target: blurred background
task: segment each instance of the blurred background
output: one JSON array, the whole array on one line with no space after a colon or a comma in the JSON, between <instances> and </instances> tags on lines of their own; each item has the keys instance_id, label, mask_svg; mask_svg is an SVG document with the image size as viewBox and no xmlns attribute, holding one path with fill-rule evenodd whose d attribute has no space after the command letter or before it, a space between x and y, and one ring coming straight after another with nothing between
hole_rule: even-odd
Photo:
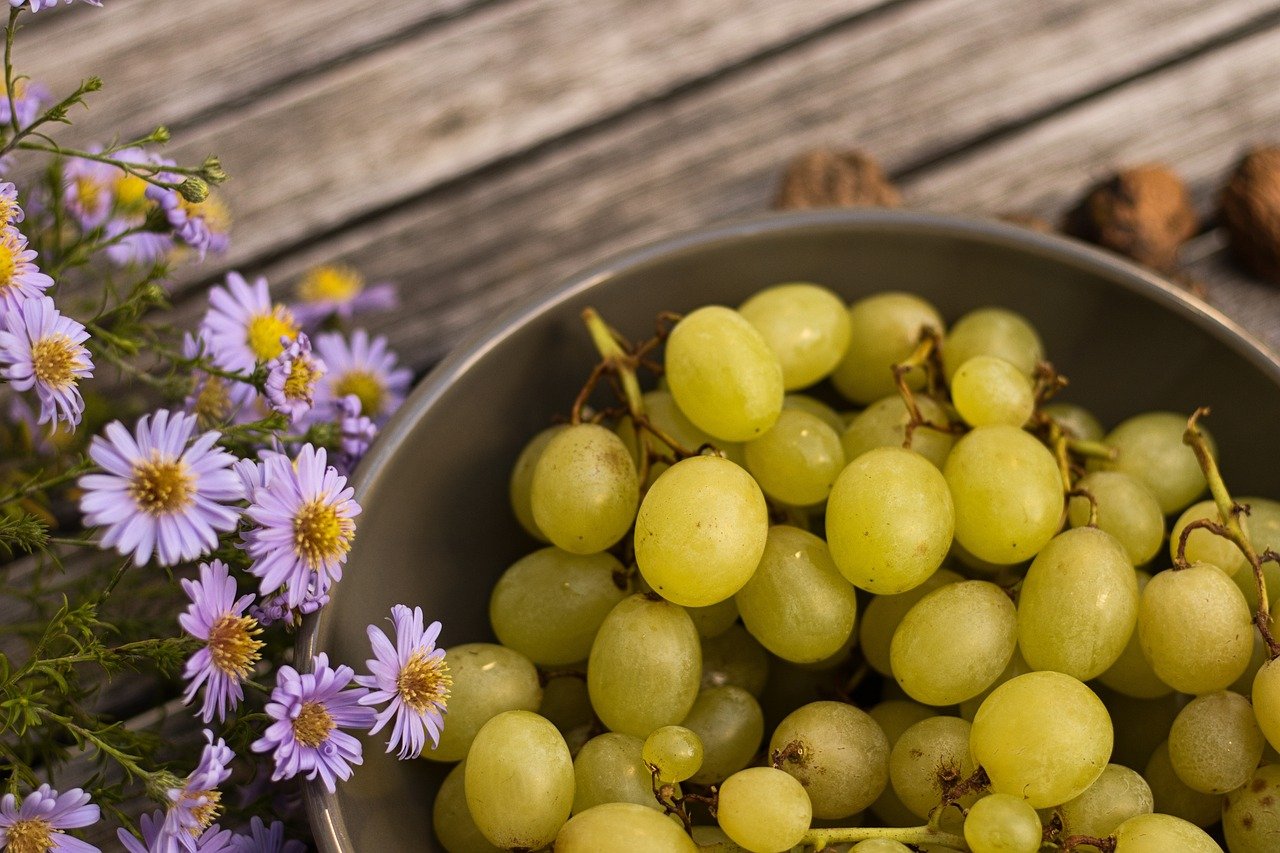
<instances>
[{"instance_id":1,"label":"blurred background","mask_svg":"<svg viewBox=\"0 0 1280 853\"><path fill-rule=\"evenodd\" d=\"M89 145L114 129L131 138L166 123L182 160L218 153L233 179L223 189L235 221L229 253L181 271L174 300L186 319L203 311L202 285L232 268L263 273L284 289L315 263L344 259L373 280L399 282L404 308L370 321L415 368L424 370L495 309L618 251L671 233L768 210L789 160L811 147L859 148L878 158L910 207L984 215L1027 212L1056 224L1083 190L1118 167L1150 161L1166 162L1188 183L1201 225L1182 253L1181 276L1274 345L1280 342L1280 302L1272 288L1226 264L1213 218L1215 197L1230 168L1249 145L1280 140L1280 4L1255 0L610 0L312 0L270 4L247 0L108 0L105 10L78 4L30 17L17 65L58 92L95 73L106 86L63 139Z\"/></svg>"}]
</instances>

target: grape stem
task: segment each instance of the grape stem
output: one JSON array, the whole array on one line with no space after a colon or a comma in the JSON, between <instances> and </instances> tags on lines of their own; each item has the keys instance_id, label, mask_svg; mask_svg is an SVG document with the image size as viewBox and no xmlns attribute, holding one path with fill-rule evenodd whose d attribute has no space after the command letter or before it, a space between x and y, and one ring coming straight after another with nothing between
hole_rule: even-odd
<instances>
[{"instance_id":1,"label":"grape stem","mask_svg":"<svg viewBox=\"0 0 1280 853\"><path fill-rule=\"evenodd\" d=\"M1085 498L1089 503L1089 512L1087 526L1096 528L1098 525L1098 512L1099 510L1097 498L1087 489L1078 486L1066 492L1067 498L1078 497Z\"/></svg>"},{"instance_id":2,"label":"grape stem","mask_svg":"<svg viewBox=\"0 0 1280 853\"><path fill-rule=\"evenodd\" d=\"M810 846L819 851L831 844L883 838L914 845L933 844L966 852L970 849L963 837L938 830L926 825L917 827L862 827L811 829L801 838L801 844Z\"/></svg>"},{"instance_id":3,"label":"grape stem","mask_svg":"<svg viewBox=\"0 0 1280 853\"><path fill-rule=\"evenodd\" d=\"M1071 835L1061 841L1063 851L1071 851L1080 846L1087 845L1092 846L1102 853L1114 853L1117 843L1114 837L1101 838L1084 835Z\"/></svg>"},{"instance_id":4,"label":"grape stem","mask_svg":"<svg viewBox=\"0 0 1280 853\"><path fill-rule=\"evenodd\" d=\"M937 361L940 345L940 339L936 331L927 327L921 331L921 340L909 356L903 361L892 365L894 381L908 413L908 421L904 433L903 448L911 449L914 433L917 428L922 426L942 432L954 432L951 428L933 423L924 418L916 402L914 394L905 379L912 370L923 367L926 372L926 384L930 387L935 386L938 373Z\"/></svg>"},{"instance_id":5,"label":"grape stem","mask_svg":"<svg viewBox=\"0 0 1280 853\"><path fill-rule=\"evenodd\" d=\"M1057 371L1051 362L1041 361L1036 364L1033 378L1035 379L1034 395L1035 407L1038 410L1061 390L1069 385L1069 380Z\"/></svg>"},{"instance_id":6,"label":"grape stem","mask_svg":"<svg viewBox=\"0 0 1280 853\"><path fill-rule=\"evenodd\" d=\"M1262 566L1264 561L1277 559L1277 555L1269 550L1260 556L1253 547L1239 520L1240 515L1248 513L1248 507L1233 501L1199 424L1200 419L1210 414L1209 407L1199 407L1189 417L1182 441L1193 450L1208 484L1211 494L1216 505L1221 523L1191 524L1183 531L1178 548L1178 561L1185 566L1185 547L1189 531L1197 527L1205 528L1233 542L1246 558L1253 572L1258 598L1258 603L1253 620L1267 647L1269 660L1280 658L1280 645L1272 634L1270 626L1270 608Z\"/></svg>"}]
</instances>

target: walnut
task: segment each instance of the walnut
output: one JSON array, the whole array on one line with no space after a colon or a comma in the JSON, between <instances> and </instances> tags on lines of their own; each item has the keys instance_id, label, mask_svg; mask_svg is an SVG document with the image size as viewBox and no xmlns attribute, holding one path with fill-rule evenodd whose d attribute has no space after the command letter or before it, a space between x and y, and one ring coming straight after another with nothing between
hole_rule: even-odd
<instances>
[{"instance_id":1,"label":"walnut","mask_svg":"<svg viewBox=\"0 0 1280 853\"><path fill-rule=\"evenodd\" d=\"M1176 266L1178 248L1197 231L1197 221L1186 187L1180 178L1165 166L1152 164L1135 167L1118 172L1090 189L1076 206L1066 214L1063 225L1064 232L1118 252L1158 271L1169 272Z\"/></svg>"},{"instance_id":2,"label":"walnut","mask_svg":"<svg viewBox=\"0 0 1280 853\"><path fill-rule=\"evenodd\" d=\"M794 159L784 175L775 204L777 209L806 209L810 208L871 206L896 207L901 205L901 194L889 181L877 161L869 155L860 151L839 152L828 149L817 149L805 153Z\"/></svg>"},{"instance_id":3,"label":"walnut","mask_svg":"<svg viewBox=\"0 0 1280 853\"><path fill-rule=\"evenodd\" d=\"M1280 285L1280 147L1259 147L1249 152L1237 165L1220 198L1221 218L1228 232L1230 248L1239 261L1252 272Z\"/></svg>"}]
</instances>

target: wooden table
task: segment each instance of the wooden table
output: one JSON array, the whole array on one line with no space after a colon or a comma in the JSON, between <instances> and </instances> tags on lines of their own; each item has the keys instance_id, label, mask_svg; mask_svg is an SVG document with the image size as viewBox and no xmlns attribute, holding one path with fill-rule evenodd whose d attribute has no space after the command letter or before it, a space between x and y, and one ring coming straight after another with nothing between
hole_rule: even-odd
<instances>
[{"instance_id":1,"label":"wooden table","mask_svg":"<svg viewBox=\"0 0 1280 853\"><path fill-rule=\"evenodd\" d=\"M265 273L281 293L317 262L342 260L401 287L403 310L369 318L414 369L425 370L492 312L613 252L673 233L765 210L788 158L813 146L863 147L882 159L912 207L981 215L1017 210L1056 220L1081 189L1118 165L1164 160L1184 176L1207 223L1226 171L1249 144L1280 140L1280 2L1246 0L420 0L252 2L248 0L106 0L105 10L79 4L40 14L19 45L19 68L60 91L89 74L101 75L107 87L65 137L77 143L169 125L181 159L217 152L234 178L224 189L236 220L230 252L180 274L174 289L178 315L190 322L204 310L203 287L230 269ZM1220 233L1208 226L1184 251L1187 273L1205 283L1208 298L1272 346L1280 347L1280 291L1235 271L1223 258Z\"/></svg>"}]
</instances>

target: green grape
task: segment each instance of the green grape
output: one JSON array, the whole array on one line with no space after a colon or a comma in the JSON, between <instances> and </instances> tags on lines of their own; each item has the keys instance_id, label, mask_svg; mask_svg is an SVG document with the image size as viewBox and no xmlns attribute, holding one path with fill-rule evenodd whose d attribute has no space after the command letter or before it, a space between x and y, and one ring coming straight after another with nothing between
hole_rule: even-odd
<instances>
[{"instance_id":1,"label":"green grape","mask_svg":"<svg viewBox=\"0 0 1280 853\"><path fill-rule=\"evenodd\" d=\"M1175 816L1200 827L1208 827L1219 820L1223 799L1221 795L1198 792L1187 786L1177 775L1172 765L1167 740L1158 746L1146 766L1143 775L1152 792L1155 811Z\"/></svg>"},{"instance_id":2,"label":"green grape","mask_svg":"<svg viewBox=\"0 0 1280 853\"><path fill-rule=\"evenodd\" d=\"M770 656L770 667L768 681L759 699L764 715L766 732L774 730L799 705L830 698L836 677L831 673L793 664Z\"/></svg>"},{"instance_id":3,"label":"green grape","mask_svg":"<svg viewBox=\"0 0 1280 853\"><path fill-rule=\"evenodd\" d=\"M1158 677L1143 652L1138 631L1133 630L1124 649L1114 663L1097 678L1100 682L1114 690L1137 699L1155 699L1172 693L1173 689ZM1140 597L1151 577L1146 571L1138 570L1135 574Z\"/></svg>"},{"instance_id":4,"label":"green grape","mask_svg":"<svg viewBox=\"0 0 1280 853\"><path fill-rule=\"evenodd\" d=\"M952 403L964 421L974 427L1001 424L1020 428L1030 419L1035 407L1034 388L1029 377L1008 361L993 356L979 355L970 359L959 367L951 381Z\"/></svg>"},{"instance_id":5,"label":"green grape","mask_svg":"<svg viewBox=\"0 0 1280 853\"><path fill-rule=\"evenodd\" d=\"M906 439L906 430L910 420L910 413L902 397L896 393L872 404L853 418L841 434L841 440L847 462L851 462L866 452L879 447L903 447ZM940 469L955 442L954 436L949 432L920 425L912 434L911 448ZM920 414L928 423L943 427L949 426L950 421L944 408L929 397L917 394L915 401Z\"/></svg>"},{"instance_id":6,"label":"green grape","mask_svg":"<svg viewBox=\"0 0 1280 853\"><path fill-rule=\"evenodd\" d=\"M907 699L892 699L882 701L866 711L877 723L884 733L891 749L905 731L917 723L937 715L937 709Z\"/></svg>"},{"instance_id":7,"label":"green grape","mask_svg":"<svg viewBox=\"0 0 1280 853\"><path fill-rule=\"evenodd\" d=\"M1258 604L1258 593L1256 579L1252 569L1235 573L1231 577L1241 591L1251 612L1256 611ZM1280 600L1280 564L1268 561L1262 564L1262 572L1269 603L1274 604ZM1256 551L1260 553L1267 547L1280 551L1280 544L1265 546L1256 540L1257 518L1251 518L1251 526L1255 539L1252 543Z\"/></svg>"},{"instance_id":8,"label":"green grape","mask_svg":"<svg viewBox=\"0 0 1280 853\"><path fill-rule=\"evenodd\" d=\"M464 787L465 760L454 767L444 779L435 797L432 815L433 829L443 848L449 853L501 853L501 848L495 846L486 839L474 822L467 804Z\"/></svg>"},{"instance_id":9,"label":"green grape","mask_svg":"<svg viewBox=\"0 0 1280 853\"><path fill-rule=\"evenodd\" d=\"M821 538L793 527L779 525L770 528L764 553L753 576L735 596L745 627L769 652L792 662L815 662L824 660L841 649L854 631L857 605L855 592L833 563L827 545Z\"/></svg>"},{"instance_id":10,"label":"green grape","mask_svg":"<svg viewBox=\"0 0 1280 853\"><path fill-rule=\"evenodd\" d=\"M869 808L869 812L883 825L889 827L912 827L920 825L920 819L904 805L903 805L891 785L886 787L882 794Z\"/></svg>"},{"instance_id":11,"label":"green grape","mask_svg":"<svg viewBox=\"0 0 1280 853\"><path fill-rule=\"evenodd\" d=\"M769 755L780 755L779 767L802 783L812 804L813 816L826 819L844 818L863 810L876 801L887 785L889 750L887 738L873 719L860 709L842 702L820 701L801 706L788 715L776 728L769 743Z\"/></svg>"},{"instance_id":12,"label":"green grape","mask_svg":"<svg viewBox=\"0 0 1280 853\"><path fill-rule=\"evenodd\" d=\"M818 671L834 670L849 663L852 652L857 644L857 631L851 631L849 635L837 650L830 655L817 661L797 663L801 668Z\"/></svg>"},{"instance_id":13,"label":"green grape","mask_svg":"<svg viewBox=\"0 0 1280 853\"><path fill-rule=\"evenodd\" d=\"M604 850L623 853L697 853L698 847L676 822L653 810L632 803L618 802L598 805L577 814L564 824L555 838L554 853L597 853Z\"/></svg>"},{"instance_id":14,"label":"green grape","mask_svg":"<svg viewBox=\"0 0 1280 853\"><path fill-rule=\"evenodd\" d=\"M631 527L639 500L639 482L634 462L622 441L610 430L594 424L579 424L564 428L550 439L537 461L532 479L531 496L534 518L538 527L554 545L576 554L597 553L615 544Z\"/></svg>"},{"instance_id":15,"label":"green grape","mask_svg":"<svg viewBox=\"0 0 1280 853\"><path fill-rule=\"evenodd\" d=\"M1139 606L1138 633L1142 649L1158 678L1180 692L1199 694L1225 689L1239 677L1248 665L1252 650L1252 625L1248 608L1240 591L1221 570L1206 564L1196 564L1186 569L1165 571L1154 575L1142 592Z\"/></svg>"},{"instance_id":16,"label":"green grape","mask_svg":"<svg viewBox=\"0 0 1280 853\"><path fill-rule=\"evenodd\" d=\"M790 775L771 767L756 767L742 770L726 779L719 789L717 809L717 822L731 840L752 853L775 853L788 850L797 845L810 827L812 808L804 787Z\"/></svg>"},{"instance_id":17,"label":"green grape","mask_svg":"<svg viewBox=\"0 0 1280 853\"><path fill-rule=\"evenodd\" d=\"M964 823L964 836L973 853L1035 853L1040 849L1043 831L1039 817L1034 809L1021 798L1006 794L995 793L978 800L970 809Z\"/></svg>"},{"instance_id":18,"label":"green grape","mask_svg":"<svg viewBox=\"0 0 1280 853\"><path fill-rule=\"evenodd\" d=\"M1230 576L1249 568L1248 560L1240 549L1230 540L1205 529L1195 529L1188 535L1184 558L1189 562L1203 562L1216 566ZM1214 500L1199 501L1187 508L1177 520L1170 533L1169 545L1170 559L1176 563L1181 536L1186 527L1193 521L1208 520L1217 524L1223 523ZM1242 514L1237 518L1246 535L1250 536L1249 516Z\"/></svg>"},{"instance_id":19,"label":"green grape","mask_svg":"<svg viewBox=\"0 0 1280 853\"><path fill-rule=\"evenodd\" d=\"M1154 806L1152 791L1146 781L1135 769L1110 763L1098 778L1085 792L1061 805L1056 810L1064 826L1063 836L1077 835L1104 838L1112 834L1121 823L1133 816L1152 813ZM1096 850L1092 846L1081 850Z\"/></svg>"},{"instance_id":20,"label":"green grape","mask_svg":"<svg viewBox=\"0 0 1280 853\"><path fill-rule=\"evenodd\" d=\"M1042 413L1052 418L1069 437L1085 441L1101 441L1105 432L1100 422L1090 411L1080 406L1069 403L1058 402L1047 404L1041 408Z\"/></svg>"},{"instance_id":21,"label":"green grape","mask_svg":"<svg viewBox=\"0 0 1280 853\"><path fill-rule=\"evenodd\" d=\"M895 840L882 838L874 838L860 841L850 849L850 853L911 853L911 848Z\"/></svg>"},{"instance_id":22,"label":"green grape","mask_svg":"<svg viewBox=\"0 0 1280 853\"><path fill-rule=\"evenodd\" d=\"M697 694L701 673L701 655L697 632L686 612L680 607L646 595L635 595L621 601L606 618L597 635L591 650L587 668L589 694L597 716L611 730L644 737L660 726L679 723L687 714Z\"/></svg>"},{"instance_id":23,"label":"green grape","mask_svg":"<svg viewBox=\"0 0 1280 853\"><path fill-rule=\"evenodd\" d=\"M976 428L958 441L945 462L943 473L952 493L955 515L955 539L968 551L979 559L996 564L1018 563L1033 557L1058 531L1064 506L1063 484L1053 454L1030 434L1011 426L998 425Z\"/></svg>"},{"instance_id":24,"label":"green grape","mask_svg":"<svg viewBox=\"0 0 1280 853\"><path fill-rule=\"evenodd\" d=\"M737 622L739 613L735 599L731 597L717 603L703 607L697 607L685 608L696 628L701 639L708 639L721 635Z\"/></svg>"},{"instance_id":25,"label":"green grape","mask_svg":"<svg viewBox=\"0 0 1280 853\"><path fill-rule=\"evenodd\" d=\"M993 691L976 713L971 732L971 749L974 760L988 772L994 792L1024 797L1035 809L1055 806L1082 794L1101 774L1113 749L1113 729L1105 706L1087 686L1065 674L1043 670L1016 677Z\"/></svg>"},{"instance_id":26,"label":"green grape","mask_svg":"<svg viewBox=\"0 0 1280 853\"><path fill-rule=\"evenodd\" d=\"M1020 314L1001 308L982 308L970 312L959 319L945 338L942 347L942 357L945 376L950 384L961 365L972 358L981 355L995 356L1011 363L1025 375L1032 376L1038 363L1044 358L1044 350L1039 336L1032 325Z\"/></svg>"},{"instance_id":27,"label":"green grape","mask_svg":"<svg viewBox=\"0 0 1280 853\"><path fill-rule=\"evenodd\" d=\"M549 546L516 561L502 576L491 592L489 611L491 624L500 642L526 656L535 663L548 666L559 666L586 659L600 625L609 612L628 592L615 581L621 576L622 565L609 553L578 555Z\"/></svg>"},{"instance_id":28,"label":"green grape","mask_svg":"<svg viewBox=\"0 0 1280 853\"><path fill-rule=\"evenodd\" d=\"M851 334L849 314L842 299L827 288L808 283L788 283L767 288L756 293L739 307L739 312L762 336L782 365L784 387L789 390L807 387L826 377L841 360L849 346Z\"/></svg>"},{"instance_id":29,"label":"green grape","mask_svg":"<svg viewBox=\"0 0 1280 853\"><path fill-rule=\"evenodd\" d=\"M1257 674L1268 658L1266 646L1260 634L1256 630L1253 634L1253 646L1248 665L1240 677L1227 688L1242 695L1247 695L1251 693L1253 683ZM1275 620L1273 615L1272 624Z\"/></svg>"},{"instance_id":30,"label":"green grape","mask_svg":"<svg viewBox=\"0 0 1280 853\"><path fill-rule=\"evenodd\" d=\"M713 436L726 441L746 441L760 436L771 427L781 411L784 392L782 365L762 335L739 312L720 306L706 306L685 315L670 332L665 348L665 377L675 402L692 423Z\"/></svg>"},{"instance_id":31,"label":"green grape","mask_svg":"<svg viewBox=\"0 0 1280 853\"><path fill-rule=\"evenodd\" d=\"M544 543L549 541L539 528L534 518L532 503L532 485L534 472L537 462L552 438L565 429L567 425L559 424L546 428L538 433L526 444L517 458L509 480L509 496L513 511L520 525L534 538Z\"/></svg>"},{"instance_id":32,"label":"green grape","mask_svg":"<svg viewBox=\"0 0 1280 853\"><path fill-rule=\"evenodd\" d=\"M728 599L744 585L754 571L764 549L769 524L767 505L759 487L747 472L729 460L713 456L701 456L684 459L662 473L644 497L635 525L635 557L641 574L656 592L676 604L691 607L706 606Z\"/></svg>"},{"instance_id":33,"label":"green grape","mask_svg":"<svg viewBox=\"0 0 1280 853\"><path fill-rule=\"evenodd\" d=\"M584 677L567 675L548 679L544 688L542 701L538 709L538 713L549 720L564 734L592 722L594 717ZM572 670L585 674L585 661Z\"/></svg>"},{"instance_id":34,"label":"green grape","mask_svg":"<svg viewBox=\"0 0 1280 853\"><path fill-rule=\"evenodd\" d=\"M911 294L896 292L885 292L863 298L852 304L849 310L851 325L851 344L830 378L841 395L856 403L867 405L896 391L892 367L906 359L919 344L926 328L940 335L944 330L943 320L934 307L924 300ZM906 377L909 387L916 389L923 387L925 376L923 370L912 370Z\"/></svg>"},{"instance_id":35,"label":"green grape","mask_svg":"<svg viewBox=\"0 0 1280 853\"><path fill-rule=\"evenodd\" d=\"M933 716L915 724L902 733L892 748L889 759L890 782L899 799L917 818L927 822L932 811L942 803L945 783L949 786L967 779L974 773L975 767L970 755L970 723L960 718L945 716ZM976 796L968 796L958 802L966 808L975 801ZM943 815L944 820L958 815L949 811Z\"/></svg>"},{"instance_id":36,"label":"green grape","mask_svg":"<svg viewBox=\"0 0 1280 853\"><path fill-rule=\"evenodd\" d=\"M1280 664L1275 660L1269 660L1260 668L1252 686L1251 696L1253 706L1258 723L1272 749L1280 749Z\"/></svg>"},{"instance_id":37,"label":"green grape","mask_svg":"<svg viewBox=\"0 0 1280 853\"><path fill-rule=\"evenodd\" d=\"M859 622L859 644L867 661L877 672L887 676L892 676L890 652L893 635L904 616L917 602L930 592L947 584L963 581L964 577L949 569L941 568L918 586L906 592L895 595L877 595L872 597Z\"/></svg>"},{"instance_id":38,"label":"green grape","mask_svg":"<svg viewBox=\"0 0 1280 853\"><path fill-rule=\"evenodd\" d=\"M1018 642L1024 658L1033 669L1060 671L1083 681L1101 675L1119 658L1135 629L1139 595L1135 573L1122 546L1113 536L1097 528L1083 527L1064 531L1049 542L1034 559L1024 579L1017 606Z\"/></svg>"},{"instance_id":39,"label":"green grape","mask_svg":"<svg viewBox=\"0 0 1280 853\"><path fill-rule=\"evenodd\" d=\"M668 783L681 782L690 778L700 769L703 759L703 745L699 735L684 726L670 725L655 729L644 742L642 755L646 764L656 769L659 781Z\"/></svg>"},{"instance_id":40,"label":"green grape","mask_svg":"<svg viewBox=\"0 0 1280 853\"><path fill-rule=\"evenodd\" d=\"M766 494L777 501L796 506L807 506L825 501L845 463L844 452L837 432L815 415L792 409L784 409L770 430L745 445L746 467Z\"/></svg>"},{"instance_id":41,"label":"green grape","mask_svg":"<svg viewBox=\"0 0 1280 853\"><path fill-rule=\"evenodd\" d=\"M767 653L758 641L741 625L734 625L722 634L702 642L702 687L738 686L757 698L761 695L769 676L770 667Z\"/></svg>"},{"instance_id":42,"label":"green grape","mask_svg":"<svg viewBox=\"0 0 1280 853\"><path fill-rule=\"evenodd\" d=\"M703 744L703 759L700 769L690 778L694 784L703 785L717 784L733 773L749 765L761 745L764 731L764 721L762 709L755 697L740 687L728 685L702 689L682 725L696 734Z\"/></svg>"},{"instance_id":43,"label":"green grape","mask_svg":"<svg viewBox=\"0 0 1280 853\"><path fill-rule=\"evenodd\" d=\"M925 704L943 706L956 704L974 696L992 684L1009 663L1017 642L1017 619L1015 607L1001 588L986 581L965 581L944 586L926 595L905 616L895 631L890 649L891 669L898 683L910 697Z\"/></svg>"},{"instance_id":44,"label":"green grape","mask_svg":"<svg viewBox=\"0 0 1280 853\"><path fill-rule=\"evenodd\" d=\"M826 533L832 556L841 573L856 586L878 594L899 594L919 585L938 569L950 548L955 519L950 491L939 470L918 454L901 448L876 448L853 460L839 475L826 508Z\"/></svg>"},{"instance_id":45,"label":"green grape","mask_svg":"<svg viewBox=\"0 0 1280 853\"><path fill-rule=\"evenodd\" d=\"M549 844L569 817L574 798L575 783L572 758L563 738L550 722L529 711L515 710L501 713L488 721L476 736L467 757L464 775L465 799L477 826L486 839L499 847L535 850Z\"/></svg>"},{"instance_id":46,"label":"green grape","mask_svg":"<svg viewBox=\"0 0 1280 853\"><path fill-rule=\"evenodd\" d=\"M536 668L524 655L496 644L474 643L456 646L446 651L453 681L448 702L448 725L443 727L438 746L423 756L433 760L448 762L459 761L466 756L476 734L489 719L502 712L513 710L536 711L540 706L543 694Z\"/></svg>"},{"instance_id":47,"label":"green grape","mask_svg":"<svg viewBox=\"0 0 1280 853\"><path fill-rule=\"evenodd\" d=\"M652 775L642 756L644 741L631 735L609 732L591 738L582 746L574 760L575 791L572 812L576 814L604 803L621 802L641 805L653 809L662 809L654 794Z\"/></svg>"},{"instance_id":48,"label":"green grape","mask_svg":"<svg viewBox=\"0 0 1280 853\"><path fill-rule=\"evenodd\" d=\"M1226 795L1223 806L1223 827L1228 847L1234 853L1274 853L1280 834L1280 765L1271 764L1256 769L1248 783Z\"/></svg>"},{"instance_id":49,"label":"green grape","mask_svg":"<svg viewBox=\"0 0 1280 853\"><path fill-rule=\"evenodd\" d=\"M1117 470L1130 474L1146 485L1156 497L1163 513L1167 515L1180 511L1192 503L1206 489L1206 481L1192 449L1182 442L1187 423L1185 416L1169 412L1152 412L1132 417L1121 423L1104 438L1104 442L1116 451L1115 460L1089 459L1088 470ZM1213 453L1212 440L1204 426L1199 426L1206 438Z\"/></svg>"},{"instance_id":50,"label":"green grape","mask_svg":"<svg viewBox=\"0 0 1280 853\"><path fill-rule=\"evenodd\" d=\"M1032 667L1027 663L1020 650L1015 649L1009 663L993 683L983 691L959 704L959 711L962 718L971 722L982 703L990 693L1002 684L1020 675L1033 671Z\"/></svg>"},{"instance_id":51,"label":"green grape","mask_svg":"<svg viewBox=\"0 0 1280 853\"><path fill-rule=\"evenodd\" d=\"M1140 699L1100 686L1098 692L1110 714L1115 734L1115 745L1111 761L1140 771L1144 770L1158 746L1165 741L1173 721L1181 709L1185 697L1171 691L1161 697L1153 699Z\"/></svg>"},{"instance_id":52,"label":"green grape","mask_svg":"<svg viewBox=\"0 0 1280 853\"><path fill-rule=\"evenodd\" d=\"M1146 564L1157 554L1164 539L1164 516L1154 494L1142 482L1127 474L1117 471L1098 471L1087 474L1076 483L1077 489L1088 491L1097 502L1097 527L1115 537L1125 549L1131 563L1136 566ZM1071 527L1085 527L1090 521L1090 501L1084 497L1074 497L1069 500L1068 515Z\"/></svg>"},{"instance_id":53,"label":"green grape","mask_svg":"<svg viewBox=\"0 0 1280 853\"><path fill-rule=\"evenodd\" d=\"M692 831L692 837L697 847L698 853L747 853L744 849L731 840L727 834L717 826L693 826Z\"/></svg>"},{"instance_id":54,"label":"green grape","mask_svg":"<svg viewBox=\"0 0 1280 853\"><path fill-rule=\"evenodd\" d=\"M679 408L669 391L653 390L643 394L642 399L646 420L679 445L682 450L695 453L705 445L712 445L722 451L732 461L741 465L746 463L741 443L721 441L695 426ZM640 442L633 423L629 417L622 417L617 426L617 433L631 452L636 464L640 463ZM662 455L674 456L677 450L651 433L647 433L651 449ZM669 467L667 463L657 460L651 464L646 487L650 485L662 471Z\"/></svg>"},{"instance_id":55,"label":"green grape","mask_svg":"<svg viewBox=\"0 0 1280 853\"><path fill-rule=\"evenodd\" d=\"M1168 739L1170 761L1179 778L1189 787L1202 793L1223 794L1246 783L1262 756L1265 742L1248 699L1241 695L1226 690L1196 697L1184 707L1172 725Z\"/></svg>"},{"instance_id":56,"label":"green grape","mask_svg":"<svg viewBox=\"0 0 1280 853\"><path fill-rule=\"evenodd\" d=\"M1138 815L1127 820L1117 828L1115 853L1197 853L1222 853L1221 847L1199 827L1171 815L1157 813Z\"/></svg>"},{"instance_id":57,"label":"green grape","mask_svg":"<svg viewBox=\"0 0 1280 853\"><path fill-rule=\"evenodd\" d=\"M804 394L787 394L784 398L784 410L793 410L805 412L816 416L833 429L838 436L844 432L846 425L845 420L835 409L823 402L811 396Z\"/></svg>"}]
</instances>

